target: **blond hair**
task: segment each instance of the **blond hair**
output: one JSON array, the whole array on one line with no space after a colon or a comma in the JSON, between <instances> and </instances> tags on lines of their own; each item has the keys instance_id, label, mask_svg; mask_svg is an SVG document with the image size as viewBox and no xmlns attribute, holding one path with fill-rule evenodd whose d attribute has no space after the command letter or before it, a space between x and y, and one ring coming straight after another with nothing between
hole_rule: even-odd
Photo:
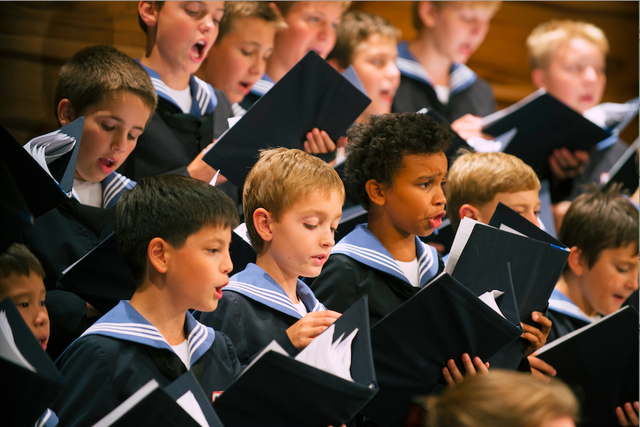
<instances>
[{"instance_id":1,"label":"blond hair","mask_svg":"<svg viewBox=\"0 0 640 427\"><path fill-rule=\"evenodd\" d=\"M353 61L353 57L358 48L371 36L377 34L392 40L395 44L400 37L400 31L389 21L385 17L362 11L351 11L345 13L341 22L336 31L336 43L333 49L329 54L327 60L332 59L336 60L342 68L347 68Z\"/></svg>"},{"instance_id":2,"label":"blond hair","mask_svg":"<svg viewBox=\"0 0 640 427\"><path fill-rule=\"evenodd\" d=\"M513 193L523 191L536 190L540 189L540 182L536 174L531 167L515 156L501 152L479 153L471 153L467 152L459 156L450 168L446 188L447 205L452 226L456 229L460 220L458 213L463 204L471 204L479 208L492 201L498 193Z\"/></svg>"},{"instance_id":3,"label":"blond hair","mask_svg":"<svg viewBox=\"0 0 640 427\"><path fill-rule=\"evenodd\" d=\"M554 378L547 383L529 374L496 370L492 370L489 374L470 377L444 392L441 396L430 396L426 398L427 413L426 422L427 427L491 427L498 426L521 427L540 427L546 422L562 417L570 417L576 422L578 413L578 403L576 397L565 384Z\"/></svg>"},{"instance_id":4,"label":"blond hair","mask_svg":"<svg viewBox=\"0 0 640 427\"><path fill-rule=\"evenodd\" d=\"M458 7L465 6L469 6L473 8L483 8L491 10L495 14L499 9L501 5L502 1L431 1L436 11L440 11L448 4L452 4ZM415 0L412 5L412 20L414 28L419 31L425 26L419 16L419 6L421 2Z\"/></svg>"},{"instance_id":5,"label":"blond hair","mask_svg":"<svg viewBox=\"0 0 640 427\"><path fill-rule=\"evenodd\" d=\"M252 1L226 1L224 7L224 14L219 27L219 32L215 44L219 44L226 35L233 31L235 25L239 19L248 18L253 18L260 19L271 25L277 30L288 27L277 8L271 7L268 2Z\"/></svg>"},{"instance_id":6,"label":"blond hair","mask_svg":"<svg viewBox=\"0 0 640 427\"><path fill-rule=\"evenodd\" d=\"M566 20L551 20L537 26L528 37L526 43L528 51L530 65L531 69L536 68L546 69L550 62L551 58L559 47L577 38L583 39L597 46L605 57L609 50L609 45L606 37L601 29L592 24L580 21Z\"/></svg>"},{"instance_id":7,"label":"blond hair","mask_svg":"<svg viewBox=\"0 0 640 427\"><path fill-rule=\"evenodd\" d=\"M301 150L280 148L261 151L259 160L253 167L245 180L243 194L243 209L248 232L252 245L258 254L262 250L264 242L257 232L253 220L253 215L257 208L263 208L271 214L275 221L279 221L283 214L299 201L315 191L322 191L328 200L335 191L344 199L345 193L344 186L337 172L325 162L316 157Z\"/></svg>"}]
</instances>

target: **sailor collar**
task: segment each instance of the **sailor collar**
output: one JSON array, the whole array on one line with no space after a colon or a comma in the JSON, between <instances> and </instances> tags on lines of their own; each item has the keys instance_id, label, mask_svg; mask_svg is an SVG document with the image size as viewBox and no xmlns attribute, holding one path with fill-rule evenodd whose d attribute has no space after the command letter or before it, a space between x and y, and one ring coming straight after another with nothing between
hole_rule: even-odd
<instances>
[{"instance_id":1,"label":"sailor collar","mask_svg":"<svg viewBox=\"0 0 640 427\"><path fill-rule=\"evenodd\" d=\"M267 273L263 269L250 262L245 269L231 277L228 285L223 288L223 292L232 291L265 305L275 310L296 318L301 319L302 315L297 311L294 304L281 286ZM311 290L305 283L298 279L296 289L298 296L309 312L320 311L326 310L322 303L319 302Z\"/></svg>"},{"instance_id":2,"label":"sailor collar","mask_svg":"<svg viewBox=\"0 0 640 427\"><path fill-rule=\"evenodd\" d=\"M564 294L560 291L554 288L549 301L549 309L588 323L591 323L599 317L591 317L587 315Z\"/></svg>"},{"instance_id":3,"label":"sailor collar","mask_svg":"<svg viewBox=\"0 0 640 427\"><path fill-rule=\"evenodd\" d=\"M411 282L405 275L403 271L389 252L374 235L370 232L365 224L359 224L353 231L348 234L337 244L333 247L332 254L342 254L370 267L391 275L403 281L412 287ZM416 236L416 255L418 262L420 277L420 287L422 287L437 274L438 266L438 257L435 249L425 244Z\"/></svg>"},{"instance_id":4,"label":"sailor collar","mask_svg":"<svg viewBox=\"0 0 640 427\"><path fill-rule=\"evenodd\" d=\"M122 195L125 192L132 189L136 184L136 182L114 171L102 180L101 184L102 190L102 208L110 208L116 205L119 199ZM75 189L72 188L72 195L75 200L80 201Z\"/></svg>"},{"instance_id":5,"label":"sailor collar","mask_svg":"<svg viewBox=\"0 0 640 427\"><path fill-rule=\"evenodd\" d=\"M252 86L250 92L260 97L269 91L274 85L274 81L265 73L261 79Z\"/></svg>"}]
</instances>

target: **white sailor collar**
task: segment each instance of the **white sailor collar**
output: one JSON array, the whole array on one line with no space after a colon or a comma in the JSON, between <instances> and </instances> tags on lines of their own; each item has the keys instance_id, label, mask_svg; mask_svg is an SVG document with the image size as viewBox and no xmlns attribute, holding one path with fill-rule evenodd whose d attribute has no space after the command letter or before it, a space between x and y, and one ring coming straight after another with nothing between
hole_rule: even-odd
<instances>
[{"instance_id":1,"label":"white sailor collar","mask_svg":"<svg viewBox=\"0 0 640 427\"><path fill-rule=\"evenodd\" d=\"M261 79L252 86L250 93L254 94L261 97L271 89L276 83L265 73Z\"/></svg>"},{"instance_id":2,"label":"white sailor collar","mask_svg":"<svg viewBox=\"0 0 640 427\"><path fill-rule=\"evenodd\" d=\"M123 193L134 188L136 184L136 182L114 171L102 180L101 184L102 190L102 208L110 208L116 205ZM72 196L75 200L80 201L75 189L72 188Z\"/></svg>"},{"instance_id":3,"label":"white sailor collar","mask_svg":"<svg viewBox=\"0 0 640 427\"><path fill-rule=\"evenodd\" d=\"M336 244L332 250L332 254L342 254L370 267L391 275L405 282L408 286L412 286L410 280L406 276L396 261L389 252L373 234L368 229L366 224L360 224ZM420 287L422 287L437 274L438 268L438 258L437 251L433 247L426 245L416 236L416 257L418 262L420 277Z\"/></svg>"},{"instance_id":4,"label":"white sailor collar","mask_svg":"<svg viewBox=\"0 0 640 427\"><path fill-rule=\"evenodd\" d=\"M217 105L218 101L212 86L194 75L190 75L189 85L192 97L192 103L190 113L198 118L213 112ZM138 61L143 68L147 71L150 77L158 96L171 102L179 107L179 104L175 101L171 95L168 87L161 79L158 73L154 70L142 64Z\"/></svg>"},{"instance_id":5,"label":"white sailor collar","mask_svg":"<svg viewBox=\"0 0 640 427\"><path fill-rule=\"evenodd\" d=\"M564 294L560 291L554 288L549 301L549 309L583 321L591 324L597 317L591 317L587 315Z\"/></svg>"},{"instance_id":6,"label":"white sailor collar","mask_svg":"<svg viewBox=\"0 0 640 427\"><path fill-rule=\"evenodd\" d=\"M93 335L100 335L141 344L160 349L166 349L175 353L170 345L154 325L149 322L126 301L121 302L97 321L80 336ZM215 333L213 329L202 324L194 319L190 312L185 312L185 323L191 367L212 345L215 338Z\"/></svg>"},{"instance_id":7,"label":"white sailor collar","mask_svg":"<svg viewBox=\"0 0 640 427\"><path fill-rule=\"evenodd\" d=\"M297 311L294 304L281 286L267 273L263 269L250 262L245 269L231 277L228 285L223 288L223 292L232 291L265 305L275 310L296 318L301 319L302 315ZM319 302L311 290L305 283L298 279L296 289L298 296L309 312L320 311L326 310L323 304Z\"/></svg>"},{"instance_id":8,"label":"white sailor collar","mask_svg":"<svg viewBox=\"0 0 640 427\"><path fill-rule=\"evenodd\" d=\"M404 41L398 44L398 56L396 64L402 75L409 77L427 84L432 87L435 86L431 77L427 71L415 58L408 48L408 42ZM460 63L452 64L449 76L449 87L451 96L464 90L470 86L477 80L477 74L465 65Z\"/></svg>"}]
</instances>

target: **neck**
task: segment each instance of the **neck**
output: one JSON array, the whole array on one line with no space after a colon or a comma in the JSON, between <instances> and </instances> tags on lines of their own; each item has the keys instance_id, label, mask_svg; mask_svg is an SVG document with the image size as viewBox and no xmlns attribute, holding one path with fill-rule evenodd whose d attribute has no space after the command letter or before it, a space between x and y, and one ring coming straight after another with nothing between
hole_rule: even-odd
<instances>
[{"instance_id":1,"label":"neck","mask_svg":"<svg viewBox=\"0 0 640 427\"><path fill-rule=\"evenodd\" d=\"M419 38L409 43L408 47L410 51L416 59L427 71L436 85L449 86L449 72L453 64L451 60L439 53L439 52L433 41L433 37L429 36L425 30Z\"/></svg>"},{"instance_id":2,"label":"neck","mask_svg":"<svg viewBox=\"0 0 640 427\"><path fill-rule=\"evenodd\" d=\"M130 301L131 306L137 310L142 316L157 328L170 345L176 345L181 343L186 339L185 326L185 317L187 308L176 307L175 300L177 299L165 292L166 286L160 287L148 279L135 291Z\"/></svg>"},{"instance_id":3,"label":"neck","mask_svg":"<svg viewBox=\"0 0 640 427\"><path fill-rule=\"evenodd\" d=\"M140 61L144 65L152 69L158 73L162 81L170 88L176 90L185 90L188 86L190 77L190 73L185 71L179 66L173 63L162 56L158 50L157 44L153 43L151 36L149 36L149 40L143 56Z\"/></svg>"},{"instance_id":4,"label":"neck","mask_svg":"<svg viewBox=\"0 0 640 427\"><path fill-rule=\"evenodd\" d=\"M370 206L368 217L368 223L367 227L389 252L395 260L406 262L413 261L416 257L416 248L415 235L400 232L397 228L393 226L389 218L374 207Z\"/></svg>"},{"instance_id":5,"label":"neck","mask_svg":"<svg viewBox=\"0 0 640 427\"><path fill-rule=\"evenodd\" d=\"M275 55L278 50L274 49L274 52L269 59L266 69L266 73L276 84L292 67L287 66L285 58L280 57Z\"/></svg>"},{"instance_id":6,"label":"neck","mask_svg":"<svg viewBox=\"0 0 640 427\"><path fill-rule=\"evenodd\" d=\"M263 249L262 253L257 256L256 265L261 268L274 279L279 286L281 286L287 295L293 303L298 303L297 290L297 284L298 276L295 272L285 271L271 255L270 250Z\"/></svg>"},{"instance_id":7,"label":"neck","mask_svg":"<svg viewBox=\"0 0 640 427\"><path fill-rule=\"evenodd\" d=\"M578 308L588 316L594 316L597 314L596 310L592 307L584 296L580 287L579 278L570 272L564 272L561 276L557 283L556 288L558 290L568 297Z\"/></svg>"}]
</instances>

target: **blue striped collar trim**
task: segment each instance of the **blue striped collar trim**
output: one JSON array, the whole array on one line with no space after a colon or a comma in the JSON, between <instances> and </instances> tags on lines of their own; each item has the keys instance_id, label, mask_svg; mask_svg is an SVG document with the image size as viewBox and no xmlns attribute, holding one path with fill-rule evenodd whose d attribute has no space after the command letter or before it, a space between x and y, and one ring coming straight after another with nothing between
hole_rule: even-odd
<instances>
[{"instance_id":1,"label":"blue striped collar trim","mask_svg":"<svg viewBox=\"0 0 640 427\"><path fill-rule=\"evenodd\" d=\"M245 269L231 277L228 285L223 288L223 292L232 291L265 305L275 310L296 318L301 320L302 316L296 309L295 306L283 289L272 277L261 268L250 262ZM297 292L298 296L309 312L320 311L326 310L323 304L319 302L311 290L305 283L298 279L297 284Z\"/></svg>"},{"instance_id":2,"label":"blue striped collar trim","mask_svg":"<svg viewBox=\"0 0 640 427\"><path fill-rule=\"evenodd\" d=\"M137 183L114 171L102 181L103 195L103 208L109 208L115 206L122 194L126 191L133 189L136 184Z\"/></svg>"},{"instance_id":3,"label":"blue striped collar trim","mask_svg":"<svg viewBox=\"0 0 640 427\"><path fill-rule=\"evenodd\" d=\"M396 64L402 75L412 78L434 87L433 80L427 71L415 58L408 48L408 42L405 41L398 44L398 56ZM466 89L476 81L477 75L469 68L463 64L453 64L450 71L449 80L450 97Z\"/></svg>"},{"instance_id":4,"label":"blue striped collar trim","mask_svg":"<svg viewBox=\"0 0 640 427\"><path fill-rule=\"evenodd\" d=\"M564 294L555 288L550 296L549 305L549 309L566 315L589 323L591 323L598 318L596 317L592 318L587 315L578 307Z\"/></svg>"},{"instance_id":5,"label":"blue striped collar trim","mask_svg":"<svg viewBox=\"0 0 640 427\"><path fill-rule=\"evenodd\" d=\"M205 82L194 75L190 75L189 85L192 97L192 103L190 113L197 117L202 117L203 115L212 113L217 105L218 101L211 85ZM177 102L171 96L168 86L162 81L158 73L154 70L140 63L141 66L147 71L156 90L158 96L171 102L180 108Z\"/></svg>"},{"instance_id":6,"label":"blue striped collar trim","mask_svg":"<svg viewBox=\"0 0 640 427\"><path fill-rule=\"evenodd\" d=\"M411 286L411 282L406 276L395 260L388 251L374 235L370 232L365 224L360 224L353 231L348 234L335 245L331 254L342 254L370 267L394 276ZM416 237L416 255L418 262L420 277L420 287L422 287L437 274L438 268L438 256L435 248L426 245Z\"/></svg>"},{"instance_id":7,"label":"blue striped collar trim","mask_svg":"<svg viewBox=\"0 0 640 427\"><path fill-rule=\"evenodd\" d=\"M59 420L56 415L51 409L47 408L43 415L39 418L34 427L54 427L58 425Z\"/></svg>"},{"instance_id":8,"label":"blue striped collar trim","mask_svg":"<svg viewBox=\"0 0 640 427\"><path fill-rule=\"evenodd\" d=\"M252 86L250 92L261 97L271 89L275 84L271 78L265 73L261 79Z\"/></svg>"},{"instance_id":9,"label":"blue striped collar trim","mask_svg":"<svg viewBox=\"0 0 640 427\"><path fill-rule=\"evenodd\" d=\"M158 330L141 315L126 301L121 301L119 304L101 318L82 334L82 336L94 334L105 336L149 346L154 348L165 349L175 353L170 345ZM190 313L186 312L186 328L191 367L212 345L215 338L214 330L196 321Z\"/></svg>"}]
</instances>

